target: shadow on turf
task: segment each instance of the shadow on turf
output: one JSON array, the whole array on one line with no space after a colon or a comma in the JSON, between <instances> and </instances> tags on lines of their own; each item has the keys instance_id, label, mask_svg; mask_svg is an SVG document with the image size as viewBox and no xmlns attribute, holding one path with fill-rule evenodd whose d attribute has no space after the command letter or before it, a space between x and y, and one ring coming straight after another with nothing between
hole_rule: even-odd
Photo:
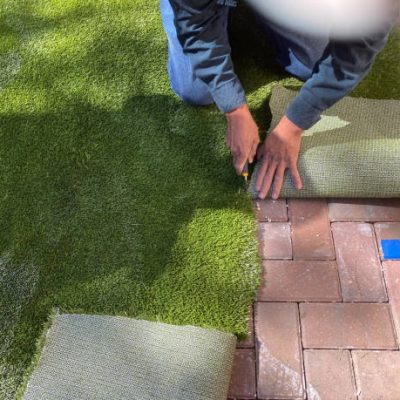
<instances>
[{"instance_id":1,"label":"shadow on turf","mask_svg":"<svg viewBox=\"0 0 400 400\"><path fill-rule=\"evenodd\" d=\"M186 106L170 96L156 95L152 96L135 96L129 99L120 111L106 112L89 104L76 101L58 113L34 115L25 114L3 115L0 124L2 134L3 162L2 191L0 244L3 251L12 249L14 266L30 260L39 268L40 282L35 298L23 311L15 344L19 352L27 351L34 344L24 339L24 330L46 320L50 308L56 306L68 311L102 313L141 315L147 314L135 300L143 295L142 289L148 288L163 272L181 228L191 221L195 209L234 209L242 196L237 193L244 190L242 179L235 175L227 153L220 153L213 132L218 115L205 120L204 115L208 112ZM188 115L181 123L190 122L185 132L180 124L179 134L173 125L182 114ZM221 296L231 296L231 288L221 288ZM140 121L134 120L138 112L146 118Z\"/></svg>"}]
</instances>

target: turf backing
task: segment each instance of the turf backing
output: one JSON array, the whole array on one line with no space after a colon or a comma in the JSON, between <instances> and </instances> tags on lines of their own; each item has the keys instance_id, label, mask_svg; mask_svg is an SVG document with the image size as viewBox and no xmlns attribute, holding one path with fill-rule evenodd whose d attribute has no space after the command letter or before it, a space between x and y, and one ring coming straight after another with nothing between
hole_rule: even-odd
<instances>
[{"instance_id":1,"label":"turf backing","mask_svg":"<svg viewBox=\"0 0 400 400\"><path fill-rule=\"evenodd\" d=\"M32 375L23 398L25 400L63 400L67 399L124 400L152 400L156 399L191 400L227 400L232 366L235 352L236 340L234 335L219 331L190 326L180 326L121 317L74 314L57 314L47 335L46 345L41 355L39 364Z\"/></svg>"},{"instance_id":2,"label":"turf backing","mask_svg":"<svg viewBox=\"0 0 400 400\"><path fill-rule=\"evenodd\" d=\"M170 90L166 69L167 51L156 0L1 0L0 6L0 225L0 399L13 399L31 362L52 307L57 307L66 312L120 315L179 324L193 324L245 335L249 306L255 294L259 278L254 216L242 180L235 176L224 142L225 120L215 107L192 108L181 103ZM251 107L261 128L266 131L270 120L266 105L272 86L279 83L298 88L302 83L285 75L274 62L271 52L254 26L246 10L242 7L233 16L232 40L236 69L244 84ZM374 69L357 93L366 96L399 98L399 40L394 37Z\"/></svg>"},{"instance_id":3,"label":"turf backing","mask_svg":"<svg viewBox=\"0 0 400 400\"><path fill-rule=\"evenodd\" d=\"M355 98L346 96L323 113L320 120L312 127L303 133L297 164L304 188L299 191L295 188L290 174L287 169L280 195L287 198L400 198L400 166L399 162L400 146L400 101L394 100ZM291 102L299 93L280 86L274 86L269 104L273 118L270 126L277 125ZM262 163L260 159L254 169L249 187L252 197L257 198L259 194L256 189L256 183Z\"/></svg>"}]
</instances>

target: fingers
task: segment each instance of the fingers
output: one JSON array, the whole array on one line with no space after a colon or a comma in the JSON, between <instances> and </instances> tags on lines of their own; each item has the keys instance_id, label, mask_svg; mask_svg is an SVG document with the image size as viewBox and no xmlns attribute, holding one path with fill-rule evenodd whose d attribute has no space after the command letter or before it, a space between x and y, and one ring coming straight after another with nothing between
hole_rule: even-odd
<instances>
[{"instance_id":1,"label":"fingers","mask_svg":"<svg viewBox=\"0 0 400 400\"><path fill-rule=\"evenodd\" d=\"M278 199L281 190L284 182L284 176L286 168L286 164L281 163L277 169L277 170L274 177L274 186L273 190L272 197L274 200Z\"/></svg>"},{"instance_id":2,"label":"fingers","mask_svg":"<svg viewBox=\"0 0 400 400\"><path fill-rule=\"evenodd\" d=\"M276 200L279 196L283 186L285 178L285 172L287 168L287 164L284 162L279 163L277 162L265 160L262 164L259 171L257 178L256 185L256 189L259 193L259 198L264 199L270 190L273 181L272 199ZM299 190L303 187L302 181L295 162L290 165L290 170L295 187Z\"/></svg>"},{"instance_id":3,"label":"fingers","mask_svg":"<svg viewBox=\"0 0 400 400\"><path fill-rule=\"evenodd\" d=\"M293 181L294 184L296 188L297 189L299 190L303 188L303 184L299 173L298 171L296 162L293 162L290 167L290 171Z\"/></svg>"},{"instance_id":4,"label":"fingers","mask_svg":"<svg viewBox=\"0 0 400 400\"><path fill-rule=\"evenodd\" d=\"M240 151L240 150L236 152L232 151L233 159L233 163L236 171L238 175L241 175L246 163L253 163L257 151L258 143L259 142L255 142L252 146L248 154L246 154Z\"/></svg>"},{"instance_id":5,"label":"fingers","mask_svg":"<svg viewBox=\"0 0 400 400\"><path fill-rule=\"evenodd\" d=\"M269 164L269 160L270 159L267 158L263 159L263 160L257 176L256 185L256 191L260 192L264 179L266 173L268 169Z\"/></svg>"},{"instance_id":6,"label":"fingers","mask_svg":"<svg viewBox=\"0 0 400 400\"><path fill-rule=\"evenodd\" d=\"M278 163L277 162L273 162L269 164L263 180L262 186L259 192L259 198L264 199L268 193L270 189L275 174L278 167Z\"/></svg>"},{"instance_id":7,"label":"fingers","mask_svg":"<svg viewBox=\"0 0 400 400\"><path fill-rule=\"evenodd\" d=\"M233 155L233 163L237 174L240 175L242 174L243 170L248 159L249 158L245 156L244 157L242 153L237 153L239 154Z\"/></svg>"}]
</instances>

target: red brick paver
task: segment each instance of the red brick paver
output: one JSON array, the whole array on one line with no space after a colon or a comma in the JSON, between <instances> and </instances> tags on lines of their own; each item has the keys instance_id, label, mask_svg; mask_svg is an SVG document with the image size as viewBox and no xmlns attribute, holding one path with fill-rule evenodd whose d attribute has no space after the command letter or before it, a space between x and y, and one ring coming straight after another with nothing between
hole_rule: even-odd
<instances>
[{"instance_id":1,"label":"red brick paver","mask_svg":"<svg viewBox=\"0 0 400 400\"><path fill-rule=\"evenodd\" d=\"M300 338L298 312L297 304L289 303L266 303L260 302L256 304L255 314L256 342L258 369L257 383L259 399L303 399L305 393L304 386L302 356Z\"/></svg>"},{"instance_id":2,"label":"red brick paver","mask_svg":"<svg viewBox=\"0 0 400 400\"><path fill-rule=\"evenodd\" d=\"M231 399L287 400L292 399L315 400L400 400L400 261L381 261L380 244L381 239L398 239L400 234L400 200L281 200L277 201L267 200L254 203L259 223L260 254L263 258L263 276L254 310L254 320L249 321L249 339L238 343L230 393Z\"/></svg>"},{"instance_id":3,"label":"red brick paver","mask_svg":"<svg viewBox=\"0 0 400 400\"><path fill-rule=\"evenodd\" d=\"M292 259L292 248L290 234L290 225L287 223L272 222L270 223L260 223L259 226L260 254L263 259Z\"/></svg>"},{"instance_id":4,"label":"red brick paver","mask_svg":"<svg viewBox=\"0 0 400 400\"><path fill-rule=\"evenodd\" d=\"M261 222L284 222L288 221L287 208L286 200L284 199L274 200L270 199L260 200L259 199L254 201L254 206L256 213L257 220Z\"/></svg>"},{"instance_id":5,"label":"red brick paver","mask_svg":"<svg viewBox=\"0 0 400 400\"><path fill-rule=\"evenodd\" d=\"M336 263L331 261L299 261L265 260L263 263L264 275L264 279L259 291L258 300L263 301L326 301L328 302L341 301L340 287Z\"/></svg>"},{"instance_id":6,"label":"red brick paver","mask_svg":"<svg viewBox=\"0 0 400 400\"><path fill-rule=\"evenodd\" d=\"M231 383L229 393L229 399L239 399L243 400L252 399L256 399L256 389L255 360L254 349L237 349L235 354L234 363L231 379Z\"/></svg>"},{"instance_id":7,"label":"red brick paver","mask_svg":"<svg viewBox=\"0 0 400 400\"><path fill-rule=\"evenodd\" d=\"M331 221L349 221L354 222L358 221L363 222L400 222L400 199L341 199L337 200L329 200L329 216Z\"/></svg>"},{"instance_id":8,"label":"red brick paver","mask_svg":"<svg viewBox=\"0 0 400 400\"><path fill-rule=\"evenodd\" d=\"M384 266L385 278L388 291L394 324L396 328L398 343L400 347L400 261L391 261L389 262L384 262L383 264Z\"/></svg>"},{"instance_id":9,"label":"red brick paver","mask_svg":"<svg viewBox=\"0 0 400 400\"><path fill-rule=\"evenodd\" d=\"M305 348L321 348L394 349L397 347L389 306L385 304L361 303L325 304L315 303L305 303L300 305L300 316L303 336L303 344Z\"/></svg>"},{"instance_id":10,"label":"red brick paver","mask_svg":"<svg viewBox=\"0 0 400 400\"><path fill-rule=\"evenodd\" d=\"M354 366L359 395L359 400L395 400L400 399L400 351L354 351L352 354L354 362Z\"/></svg>"},{"instance_id":11,"label":"red brick paver","mask_svg":"<svg viewBox=\"0 0 400 400\"><path fill-rule=\"evenodd\" d=\"M349 350L304 350L304 356L307 387L307 394L310 399L340 400L357 400L356 388L352 370L352 362Z\"/></svg>"},{"instance_id":12,"label":"red brick paver","mask_svg":"<svg viewBox=\"0 0 400 400\"><path fill-rule=\"evenodd\" d=\"M292 230L293 254L294 259L304 259L333 260L335 256L328 216L328 208L325 200L309 200L291 199L288 201L289 213L289 218L291 222Z\"/></svg>"},{"instance_id":13,"label":"red brick paver","mask_svg":"<svg viewBox=\"0 0 400 400\"><path fill-rule=\"evenodd\" d=\"M335 245L340 278L343 296L343 301L376 302L382 302L387 301L387 297L383 281L383 276L380 261L378 253L372 224L346 222L332 223L332 228Z\"/></svg>"}]
</instances>

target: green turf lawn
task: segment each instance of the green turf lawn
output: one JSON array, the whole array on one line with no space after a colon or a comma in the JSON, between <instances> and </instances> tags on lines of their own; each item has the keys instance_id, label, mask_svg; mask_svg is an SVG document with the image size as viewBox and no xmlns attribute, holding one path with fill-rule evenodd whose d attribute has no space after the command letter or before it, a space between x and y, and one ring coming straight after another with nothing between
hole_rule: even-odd
<instances>
[{"instance_id":1,"label":"green turf lawn","mask_svg":"<svg viewBox=\"0 0 400 400\"><path fill-rule=\"evenodd\" d=\"M249 306L256 293L260 269L252 208L241 179L235 176L224 142L225 120L215 107L192 108L181 103L171 92L166 71L166 41L162 30L157 1L131 0L0 0L0 249L0 399L13 399L36 352L36 345L53 307L58 307L63 311L134 316L145 319L218 328L244 337ZM235 65L247 91L250 104L263 132L268 126L267 99L273 84L280 82L290 87L299 87L300 82L285 75L272 60L271 52L256 30L244 31L241 19L250 17L244 12L233 17L233 34ZM374 70L357 91L357 95L384 98L400 98L399 75L399 38L397 34L379 59Z\"/></svg>"}]
</instances>

